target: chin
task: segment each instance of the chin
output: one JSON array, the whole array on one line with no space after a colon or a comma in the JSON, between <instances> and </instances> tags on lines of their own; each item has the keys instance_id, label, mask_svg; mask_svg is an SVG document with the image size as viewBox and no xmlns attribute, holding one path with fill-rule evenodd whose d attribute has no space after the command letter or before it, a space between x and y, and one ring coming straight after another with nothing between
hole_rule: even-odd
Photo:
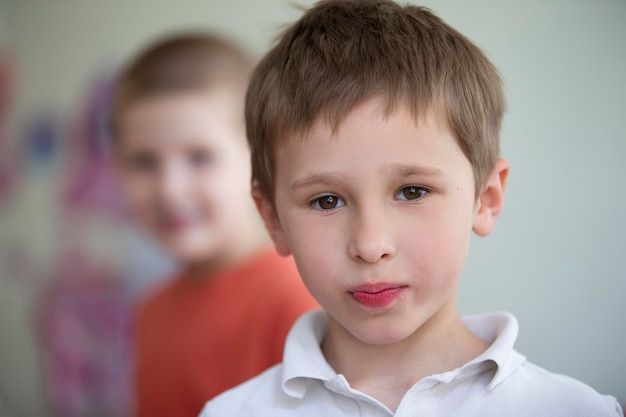
<instances>
[{"instance_id":1,"label":"chin","mask_svg":"<svg viewBox=\"0 0 626 417\"><path fill-rule=\"evenodd\" d=\"M170 252L181 262L185 264L193 264L204 263L213 258L218 254L215 248L209 245L202 245L179 242L173 242L168 245Z\"/></svg>"},{"instance_id":2,"label":"chin","mask_svg":"<svg viewBox=\"0 0 626 417\"><path fill-rule=\"evenodd\" d=\"M364 328L356 329L356 331L351 331L352 335L363 343L371 345L388 345L403 341L409 337L413 332L408 329L396 326L391 326L387 323L381 323L378 325L368 326Z\"/></svg>"}]
</instances>

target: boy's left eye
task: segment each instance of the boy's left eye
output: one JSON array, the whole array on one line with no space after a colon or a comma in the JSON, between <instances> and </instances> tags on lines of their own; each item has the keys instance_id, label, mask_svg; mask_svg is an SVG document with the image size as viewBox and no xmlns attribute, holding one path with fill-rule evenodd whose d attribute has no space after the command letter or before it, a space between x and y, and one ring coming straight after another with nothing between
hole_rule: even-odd
<instances>
[{"instance_id":1,"label":"boy's left eye","mask_svg":"<svg viewBox=\"0 0 626 417\"><path fill-rule=\"evenodd\" d=\"M426 189L416 186L408 186L404 187L397 192L395 197L400 200L409 201L413 201L422 199L428 192Z\"/></svg>"},{"instance_id":2,"label":"boy's left eye","mask_svg":"<svg viewBox=\"0 0 626 417\"><path fill-rule=\"evenodd\" d=\"M188 155L189 161L192 165L199 166L203 166L210 162L211 162L212 156L210 152L206 150L202 149L196 149L191 151L190 151Z\"/></svg>"}]
</instances>

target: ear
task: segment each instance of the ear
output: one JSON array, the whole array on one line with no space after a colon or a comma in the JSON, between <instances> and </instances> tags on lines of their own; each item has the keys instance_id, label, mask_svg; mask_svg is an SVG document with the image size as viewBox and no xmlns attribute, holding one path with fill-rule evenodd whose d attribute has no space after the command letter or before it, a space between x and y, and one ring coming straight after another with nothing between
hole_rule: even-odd
<instances>
[{"instance_id":1,"label":"ear","mask_svg":"<svg viewBox=\"0 0 626 417\"><path fill-rule=\"evenodd\" d=\"M483 237L489 235L492 231L495 225L497 219L502 210L504 202L504 194L509 172L509 163L503 159L498 159L488 180L476 201L476 211L473 226L473 231L478 235Z\"/></svg>"},{"instance_id":2,"label":"ear","mask_svg":"<svg viewBox=\"0 0 626 417\"><path fill-rule=\"evenodd\" d=\"M258 211L262 218L266 228L268 231L274 243L277 252L282 256L287 256L291 254L291 252L286 240L279 218L273 205L262 194L258 186L253 185L251 193Z\"/></svg>"}]
</instances>

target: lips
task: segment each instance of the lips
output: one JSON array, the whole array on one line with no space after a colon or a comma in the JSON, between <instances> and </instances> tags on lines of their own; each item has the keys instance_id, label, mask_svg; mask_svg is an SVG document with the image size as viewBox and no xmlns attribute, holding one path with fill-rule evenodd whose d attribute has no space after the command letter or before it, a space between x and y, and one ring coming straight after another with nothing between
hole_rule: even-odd
<instances>
[{"instance_id":1,"label":"lips","mask_svg":"<svg viewBox=\"0 0 626 417\"><path fill-rule=\"evenodd\" d=\"M187 230L193 226L196 223L194 218L190 216L178 216L168 215L160 217L159 225L162 230L167 233L179 233Z\"/></svg>"},{"instance_id":2,"label":"lips","mask_svg":"<svg viewBox=\"0 0 626 417\"><path fill-rule=\"evenodd\" d=\"M372 308L380 308L388 306L392 303L406 290L407 286L399 284L392 284L381 283L377 284L367 284L356 287L347 292L360 304L365 307Z\"/></svg>"}]
</instances>

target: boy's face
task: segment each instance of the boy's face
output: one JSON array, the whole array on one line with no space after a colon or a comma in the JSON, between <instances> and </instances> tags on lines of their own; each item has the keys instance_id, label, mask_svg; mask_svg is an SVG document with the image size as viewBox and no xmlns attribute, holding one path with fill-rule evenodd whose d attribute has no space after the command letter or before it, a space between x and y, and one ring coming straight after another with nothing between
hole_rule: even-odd
<instances>
[{"instance_id":1,"label":"boy's face","mask_svg":"<svg viewBox=\"0 0 626 417\"><path fill-rule=\"evenodd\" d=\"M210 262L222 252L232 251L234 245L241 244L242 224L247 225L254 207L249 194L251 172L241 110L236 104L234 94L214 92L203 94L166 95L132 104L121 121L121 132L117 150L117 163L125 191L133 213L144 226L182 262Z\"/></svg>"},{"instance_id":2,"label":"boy's face","mask_svg":"<svg viewBox=\"0 0 626 417\"><path fill-rule=\"evenodd\" d=\"M291 139L277 150L275 180L275 212L269 203L256 194L255 198L278 250L283 254L292 253L305 283L312 294L328 313L330 321L327 337L342 335L370 344L387 344L403 340L434 318L456 313L455 295L467 254L472 229L477 226L484 235L488 230L481 228L480 200L475 199L472 167L447 127L430 113L416 124L414 115L401 108L386 119L381 110L381 101L372 99L355 108L333 134L327 124L319 123L301 140Z\"/></svg>"}]
</instances>

